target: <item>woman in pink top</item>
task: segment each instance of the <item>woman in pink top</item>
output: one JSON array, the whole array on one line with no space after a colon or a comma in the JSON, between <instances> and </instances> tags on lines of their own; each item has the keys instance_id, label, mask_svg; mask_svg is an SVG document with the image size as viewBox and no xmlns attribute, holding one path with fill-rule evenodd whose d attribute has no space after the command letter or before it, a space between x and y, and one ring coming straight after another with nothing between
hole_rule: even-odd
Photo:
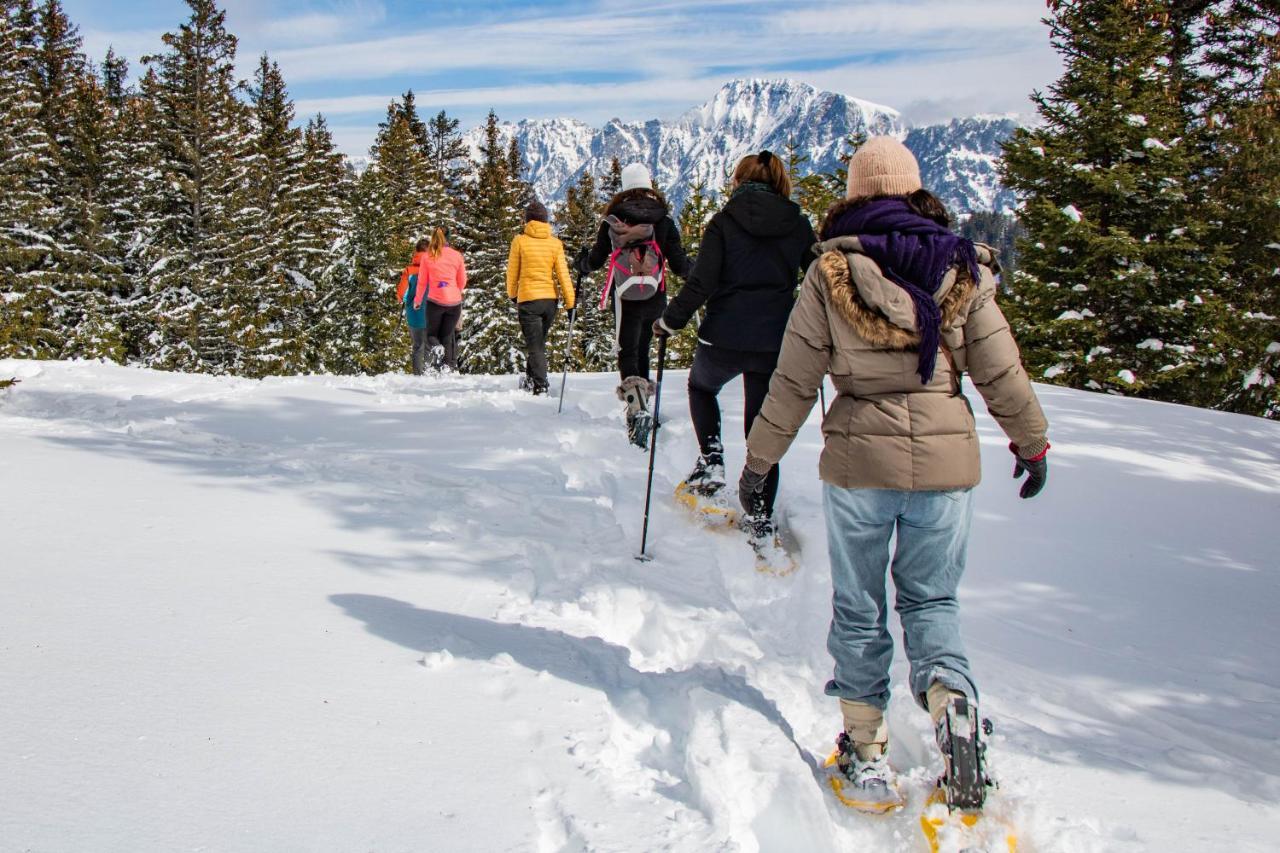
<instances>
[{"instance_id":1,"label":"woman in pink top","mask_svg":"<svg viewBox=\"0 0 1280 853\"><path fill-rule=\"evenodd\" d=\"M422 255L413 302L414 309L420 308L425 298L427 305L427 322L426 329L431 350L431 367L436 370L444 368L456 371L456 331L461 317L463 293L466 286L466 271L462 254L447 244L447 230L437 226L426 251Z\"/></svg>"}]
</instances>

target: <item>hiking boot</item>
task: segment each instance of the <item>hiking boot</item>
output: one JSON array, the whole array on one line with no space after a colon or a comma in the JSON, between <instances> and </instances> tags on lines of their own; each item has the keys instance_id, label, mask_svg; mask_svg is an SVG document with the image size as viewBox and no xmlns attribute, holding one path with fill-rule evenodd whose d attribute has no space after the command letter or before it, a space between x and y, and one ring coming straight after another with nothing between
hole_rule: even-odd
<instances>
[{"instance_id":1,"label":"hiking boot","mask_svg":"<svg viewBox=\"0 0 1280 853\"><path fill-rule=\"evenodd\" d=\"M927 704L935 725L935 736L944 761L944 772L937 785L943 789L948 809L975 813L983 808L988 788L994 784L985 771L986 746L981 734L990 734L993 728L988 720L979 720L978 708L968 696L935 681L926 692Z\"/></svg>"},{"instance_id":2,"label":"hiking boot","mask_svg":"<svg viewBox=\"0 0 1280 853\"><path fill-rule=\"evenodd\" d=\"M627 405L625 410L628 436L631 443L646 450L653 425L652 416L648 409L648 399L654 391L653 383L641 377L633 376L625 378L616 389L617 397Z\"/></svg>"},{"instance_id":3,"label":"hiking boot","mask_svg":"<svg viewBox=\"0 0 1280 853\"><path fill-rule=\"evenodd\" d=\"M707 453L700 455L691 474L687 477L685 481L690 492L705 497L713 497L719 494L725 486L725 472L722 447L718 442L714 442Z\"/></svg>"},{"instance_id":4,"label":"hiking boot","mask_svg":"<svg viewBox=\"0 0 1280 853\"><path fill-rule=\"evenodd\" d=\"M430 368L437 373L440 372L444 364L445 348L438 344L433 346L430 352Z\"/></svg>"},{"instance_id":5,"label":"hiking boot","mask_svg":"<svg viewBox=\"0 0 1280 853\"><path fill-rule=\"evenodd\" d=\"M901 807L905 801L899 789L895 772L890 765L883 750L884 743L858 744L844 731L837 737L836 763L847 785L841 787L840 794L842 800L851 807L871 813L884 813Z\"/></svg>"}]
</instances>

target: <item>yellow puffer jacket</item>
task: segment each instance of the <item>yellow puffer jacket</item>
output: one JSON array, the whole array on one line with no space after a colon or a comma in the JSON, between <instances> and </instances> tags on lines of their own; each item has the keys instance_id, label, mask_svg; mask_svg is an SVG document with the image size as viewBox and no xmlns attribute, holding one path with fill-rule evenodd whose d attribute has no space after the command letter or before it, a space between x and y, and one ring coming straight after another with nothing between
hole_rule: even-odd
<instances>
[{"instance_id":1,"label":"yellow puffer jacket","mask_svg":"<svg viewBox=\"0 0 1280 853\"><path fill-rule=\"evenodd\" d=\"M512 241L507 268L507 295L521 303L533 300L562 298L566 309L575 308L576 298L561 240L552 235L549 224L539 221L527 222L522 234L517 235Z\"/></svg>"}]
</instances>

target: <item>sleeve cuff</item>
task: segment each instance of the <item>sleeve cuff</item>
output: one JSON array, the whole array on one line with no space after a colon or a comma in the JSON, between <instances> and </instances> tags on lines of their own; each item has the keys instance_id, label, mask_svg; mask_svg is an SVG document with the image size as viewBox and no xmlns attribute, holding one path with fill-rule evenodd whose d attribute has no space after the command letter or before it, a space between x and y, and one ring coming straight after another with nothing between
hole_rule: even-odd
<instances>
[{"instance_id":1,"label":"sleeve cuff","mask_svg":"<svg viewBox=\"0 0 1280 853\"><path fill-rule=\"evenodd\" d=\"M767 474L774 467L772 463L753 455L748 449L746 460L746 467L754 473L759 474Z\"/></svg>"},{"instance_id":2,"label":"sleeve cuff","mask_svg":"<svg viewBox=\"0 0 1280 853\"><path fill-rule=\"evenodd\" d=\"M1042 438L1035 442L1022 446L1011 443L1010 450L1022 459L1035 462L1044 459L1051 446L1047 439Z\"/></svg>"}]
</instances>

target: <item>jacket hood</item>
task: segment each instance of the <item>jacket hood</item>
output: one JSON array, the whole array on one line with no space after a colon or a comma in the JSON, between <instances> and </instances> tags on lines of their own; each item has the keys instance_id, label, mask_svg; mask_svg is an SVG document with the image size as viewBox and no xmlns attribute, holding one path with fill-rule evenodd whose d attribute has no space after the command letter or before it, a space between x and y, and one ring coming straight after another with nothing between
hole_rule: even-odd
<instances>
[{"instance_id":1,"label":"jacket hood","mask_svg":"<svg viewBox=\"0 0 1280 853\"><path fill-rule=\"evenodd\" d=\"M791 233L796 229L802 214L799 205L773 192L760 191L756 192L744 192L733 196L722 210L751 235L759 237L780 237Z\"/></svg>"},{"instance_id":2,"label":"jacket hood","mask_svg":"<svg viewBox=\"0 0 1280 853\"><path fill-rule=\"evenodd\" d=\"M415 252L409 265L414 267L419 266L424 258L427 257L427 253L424 251L420 252Z\"/></svg>"},{"instance_id":3,"label":"jacket hood","mask_svg":"<svg viewBox=\"0 0 1280 853\"><path fill-rule=\"evenodd\" d=\"M605 213L616 217L632 224L656 224L669 214L669 209L665 202L652 190L638 188L619 193L611 201Z\"/></svg>"},{"instance_id":4,"label":"jacket hood","mask_svg":"<svg viewBox=\"0 0 1280 853\"><path fill-rule=\"evenodd\" d=\"M831 306L871 345L894 349L906 349L918 345L920 338L917 328L914 305L907 292L883 275L877 263L864 253L857 236L842 236L820 243L818 249L822 253L818 263L826 281ZM957 267L948 271L934 297L942 311L942 330L954 328L962 319L978 287L968 273ZM979 264L997 269L995 250L983 244L975 244Z\"/></svg>"},{"instance_id":5,"label":"jacket hood","mask_svg":"<svg viewBox=\"0 0 1280 853\"><path fill-rule=\"evenodd\" d=\"M551 234L551 229L549 223L534 220L526 223L523 232L527 236L540 239L550 238Z\"/></svg>"}]
</instances>

